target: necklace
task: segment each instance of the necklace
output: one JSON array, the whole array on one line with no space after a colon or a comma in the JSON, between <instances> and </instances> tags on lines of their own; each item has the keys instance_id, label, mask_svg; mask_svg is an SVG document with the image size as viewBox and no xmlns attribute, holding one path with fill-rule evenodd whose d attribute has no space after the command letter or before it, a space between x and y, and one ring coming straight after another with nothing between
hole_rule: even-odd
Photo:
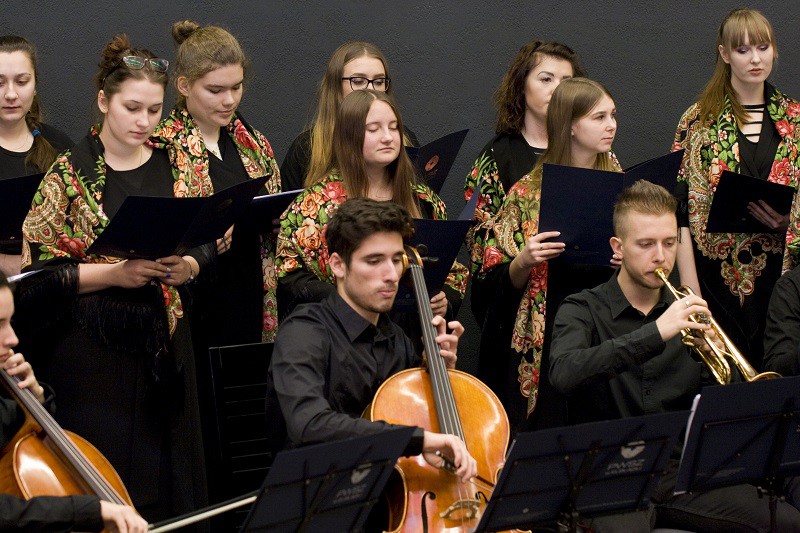
<instances>
[{"instance_id":1,"label":"necklace","mask_svg":"<svg viewBox=\"0 0 800 533\"><path fill-rule=\"evenodd\" d=\"M12 148L10 147L9 146L8 151L13 152L19 152L26 146L30 139L31 138L26 135L22 143Z\"/></svg>"},{"instance_id":2,"label":"necklace","mask_svg":"<svg viewBox=\"0 0 800 533\"><path fill-rule=\"evenodd\" d=\"M207 149L215 155L218 159L222 160L221 152L217 142L213 143L208 143L207 141L206 145Z\"/></svg>"}]
</instances>

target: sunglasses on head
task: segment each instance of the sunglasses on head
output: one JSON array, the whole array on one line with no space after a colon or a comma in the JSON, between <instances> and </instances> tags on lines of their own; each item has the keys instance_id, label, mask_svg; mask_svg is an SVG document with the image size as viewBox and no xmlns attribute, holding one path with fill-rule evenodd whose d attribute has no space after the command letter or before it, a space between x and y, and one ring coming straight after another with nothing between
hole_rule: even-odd
<instances>
[{"instance_id":1,"label":"sunglasses on head","mask_svg":"<svg viewBox=\"0 0 800 533\"><path fill-rule=\"evenodd\" d=\"M121 58L119 62L111 68L104 78L103 81L103 85L108 77L123 64L128 68L132 70L140 70L148 66L155 72L166 73L169 66L169 62L167 59L157 58L147 58L136 55L129 55Z\"/></svg>"}]
</instances>

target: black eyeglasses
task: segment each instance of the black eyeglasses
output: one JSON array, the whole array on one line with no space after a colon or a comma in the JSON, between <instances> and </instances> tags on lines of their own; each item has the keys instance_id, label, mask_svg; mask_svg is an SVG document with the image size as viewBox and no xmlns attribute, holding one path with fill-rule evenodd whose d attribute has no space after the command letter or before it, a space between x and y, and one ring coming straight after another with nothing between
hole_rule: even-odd
<instances>
[{"instance_id":1,"label":"black eyeglasses","mask_svg":"<svg viewBox=\"0 0 800 533\"><path fill-rule=\"evenodd\" d=\"M131 70L140 70L148 66L155 72L166 73L169 66L169 62L167 59L157 58L147 58L135 55L129 55L121 58L119 62L111 68L104 78L102 85L104 85L106 79L123 64Z\"/></svg>"},{"instance_id":2,"label":"black eyeglasses","mask_svg":"<svg viewBox=\"0 0 800 533\"><path fill-rule=\"evenodd\" d=\"M389 90L390 78L386 77L380 77L375 79L371 79L360 76L352 76L350 77L342 77L342 80L349 80L350 86L352 90L361 90L366 88L371 85L374 90L385 92Z\"/></svg>"}]
</instances>

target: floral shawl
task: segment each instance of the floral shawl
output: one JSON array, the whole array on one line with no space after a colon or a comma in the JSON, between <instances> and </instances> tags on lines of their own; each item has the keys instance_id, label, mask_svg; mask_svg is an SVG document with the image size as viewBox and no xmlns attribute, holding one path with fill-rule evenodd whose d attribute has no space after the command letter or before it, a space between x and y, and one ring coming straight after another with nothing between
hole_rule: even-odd
<instances>
[{"instance_id":1,"label":"floral shawl","mask_svg":"<svg viewBox=\"0 0 800 533\"><path fill-rule=\"evenodd\" d=\"M167 149L173 166L175 197L204 197L215 193L209 173L209 155L199 130L187 110L177 106L159 125L148 143L152 146ZM227 128L249 177L253 178L270 175L265 185L269 194L280 192L280 180L279 169L269 142L261 133L251 127L237 112ZM276 292L277 286L274 257L274 239L262 236L261 243L262 274L264 290L262 342L272 342L277 331L278 322Z\"/></svg>"},{"instance_id":2,"label":"floral shawl","mask_svg":"<svg viewBox=\"0 0 800 533\"><path fill-rule=\"evenodd\" d=\"M103 210L103 195L106 178L106 165L103 157L104 149L99 137L99 129L95 125L84 139L72 149L60 154L43 179L33 199L31 208L23 224L22 268L32 270L39 269L51 262L62 260L71 260L83 263L111 264L119 262L123 259L99 255L87 255L87 250L110 222ZM174 333L178 321L184 314L181 300L175 287L161 284L170 336Z\"/></svg>"},{"instance_id":3,"label":"floral shawl","mask_svg":"<svg viewBox=\"0 0 800 533\"><path fill-rule=\"evenodd\" d=\"M302 267L306 268L321 280L334 284L335 280L328 263L328 253L325 241L325 231L328 221L340 204L346 201L347 197L341 177L335 174L303 191L281 216L281 227L278 239L276 259L279 278ZM447 220L445 203L426 185L415 183L412 187L418 199L431 205L434 220ZM447 277L446 284L458 292L463 299L468 276L466 268L456 261Z\"/></svg>"},{"instance_id":4,"label":"floral shawl","mask_svg":"<svg viewBox=\"0 0 800 533\"><path fill-rule=\"evenodd\" d=\"M500 264L510 263L518 254L527 241L538 233L538 229L541 194L542 172L535 172L525 176L511 188L496 216L481 225L476 233L476 242L480 244L471 250L471 262L478 267L476 276L481 277L490 269ZM548 271L548 263L544 262L532 268L517 311L511 341L511 349L522 355L518 367L518 379L521 395L528 399L527 416L536 408L545 330L546 294ZM610 154L615 170L621 171L616 155ZM529 352L532 358L525 357Z\"/></svg>"},{"instance_id":5,"label":"floral shawl","mask_svg":"<svg viewBox=\"0 0 800 533\"><path fill-rule=\"evenodd\" d=\"M701 111L698 103L691 106L683 115L678 125L673 150L686 149L678 179L687 183L689 191L689 214L690 228L698 250L703 256L720 262L720 276L742 307L746 297L753 294L756 279L766 266L768 253L781 254L783 258L782 271L791 270L797 263L796 257L788 251L792 248L784 245L800 239L800 197L795 195L791 210L788 228L784 240L774 234L706 233L705 229L713 196L723 170L738 171L740 162L737 125L728 99L718 120L706 124L700 119ZM800 152L798 148L798 127L800 123L800 103L767 85L767 110L781 138L768 180L774 182L797 187L800 181ZM739 261L741 256L749 256L752 252L752 244L760 244L762 251L747 262Z\"/></svg>"}]
</instances>

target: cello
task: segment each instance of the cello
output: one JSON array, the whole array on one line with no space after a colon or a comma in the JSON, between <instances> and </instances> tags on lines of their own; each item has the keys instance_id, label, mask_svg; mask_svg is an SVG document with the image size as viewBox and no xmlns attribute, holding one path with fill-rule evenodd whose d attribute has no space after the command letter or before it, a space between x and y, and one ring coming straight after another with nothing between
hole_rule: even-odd
<instances>
[{"instance_id":1,"label":"cello","mask_svg":"<svg viewBox=\"0 0 800 533\"><path fill-rule=\"evenodd\" d=\"M121 505L132 506L131 499L118 474L104 456L86 440L60 427L50 414L29 389L20 389L17 385L20 379L8 375L5 369L0 369L0 380L22 409L26 417L21 428L2 451L0 458L0 492L27 499L37 496L62 496L86 494L94 494L102 500Z\"/></svg>"},{"instance_id":2,"label":"cello","mask_svg":"<svg viewBox=\"0 0 800 533\"><path fill-rule=\"evenodd\" d=\"M388 515L389 530L393 532L412 532L469 531L475 528L485 508L504 461L510 433L508 418L498 398L488 387L472 375L456 370L448 370L435 339L437 333L431 324L433 316L422 270L422 259L416 249L407 245L405 260L413 286L421 322L428 370L419 368L402 371L388 378L377 391L368 412L368 418L395 424L417 426L429 431L456 435L463 440L478 466L478 477L466 484L461 484L450 468L437 469L429 465L421 455L399 460L384 493Z\"/></svg>"}]
</instances>

